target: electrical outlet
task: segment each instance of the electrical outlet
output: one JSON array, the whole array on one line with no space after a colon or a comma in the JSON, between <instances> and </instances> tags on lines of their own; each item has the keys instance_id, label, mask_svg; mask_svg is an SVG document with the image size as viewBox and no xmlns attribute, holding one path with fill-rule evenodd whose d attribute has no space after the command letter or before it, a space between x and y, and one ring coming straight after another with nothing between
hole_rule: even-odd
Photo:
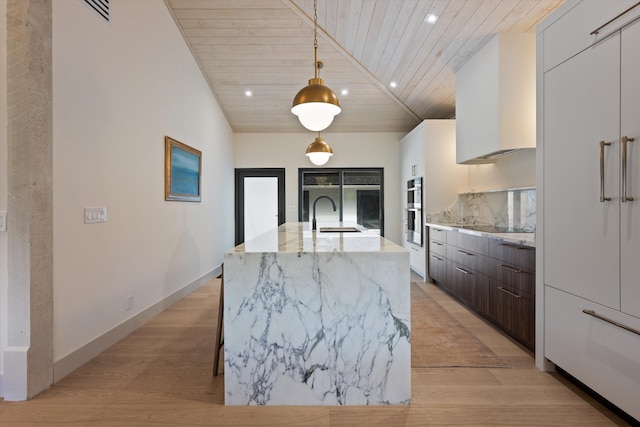
<instances>
[{"instance_id":1,"label":"electrical outlet","mask_svg":"<svg viewBox=\"0 0 640 427\"><path fill-rule=\"evenodd\" d=\"M128 311L132 309L134 304L134 299L133 295L128 295L126 298L125 308L127 312Z\"/></svg>"},{"instance_id":2,"label":"electrical outlet","mask_svg":"<svg viewBox=\"0 0 640 427\"><path fill-rule=\"evenodd\" d=\"M6 231L6 226L7 228L6 222L7 212L5 211L0 211L0 232Z\"/></svg>"},{"instance_id":3,"label":"electrical outlet","mask_svg":"<svg viewBox=\"0 0 640 427\"><path fill-rule=\"evenodd\" d=\"M107 216L106 207L84 207L84 224L97 223L102 223L106 222Z\"/></svg>"}]
</instances>

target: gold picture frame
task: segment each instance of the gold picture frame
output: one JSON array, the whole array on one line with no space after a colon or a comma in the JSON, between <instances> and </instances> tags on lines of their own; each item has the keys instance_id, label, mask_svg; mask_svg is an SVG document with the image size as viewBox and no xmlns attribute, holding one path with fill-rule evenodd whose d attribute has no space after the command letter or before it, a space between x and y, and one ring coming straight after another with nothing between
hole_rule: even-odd
<instances>
[{"instance_id":1,"label":"gold picture frame","mask_svg":"<svg viewBox=\"0 0 640 427\"><path fill-rule=\"evenodd\" d=\"M202 155L200 151L170 137L165 136L165 201L178 201L201 202L201 177Z\"/></svg>"}]
</instances>

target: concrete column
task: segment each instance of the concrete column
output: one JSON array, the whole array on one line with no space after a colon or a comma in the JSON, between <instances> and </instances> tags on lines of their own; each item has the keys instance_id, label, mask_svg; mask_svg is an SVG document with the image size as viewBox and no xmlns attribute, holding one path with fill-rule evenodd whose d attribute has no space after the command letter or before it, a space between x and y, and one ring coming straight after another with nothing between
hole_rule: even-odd
<instances>
[{"instance_id":1,"label":"concrete column","mask_svg":"<svg viewBox=\"0 0 640 427\"><path fill-rule=\"evenodd\" d=\"M8 195L7 205L8 217L8 347L5 352L4 367L5 373L4 396L6 400L23 400L31 398L53 384L53 217L52 142L53 138L52 119L52 6L50 0L7 0L7 104L8 118L7 127L8 159L7 177Z\"/></svg>"}]
</instances>

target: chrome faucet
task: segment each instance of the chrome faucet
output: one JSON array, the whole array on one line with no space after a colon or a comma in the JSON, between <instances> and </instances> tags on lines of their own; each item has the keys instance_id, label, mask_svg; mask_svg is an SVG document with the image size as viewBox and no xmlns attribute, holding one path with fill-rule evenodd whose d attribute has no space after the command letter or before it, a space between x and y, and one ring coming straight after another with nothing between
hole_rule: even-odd
<instances>
[{"instance_id":1,"label":"chrome faucet","mask_svg":"<svg viewBox=\"0 0 640 427\"><path fill-rule=\"evenodd\" d=\"M314 200L313 205L313 215L312 226L312 230L316 230L316 204L319 200L325 198L332 202L333 208L334 213L337 209L335 202L328 196L326 195L320 195Z\"/></svg>"}]
</instances>

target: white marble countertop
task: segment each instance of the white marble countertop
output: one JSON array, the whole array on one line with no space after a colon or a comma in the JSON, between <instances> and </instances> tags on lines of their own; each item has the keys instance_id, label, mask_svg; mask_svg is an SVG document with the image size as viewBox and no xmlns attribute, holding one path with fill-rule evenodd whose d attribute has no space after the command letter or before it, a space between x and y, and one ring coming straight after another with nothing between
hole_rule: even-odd
<instances>
[{"instance_id":1,"label":"white marble countertop","mask_svg":"<svg viewBox=\"0 0 640 427\"><path fill-rule=\"evenodd\" d=\"M529 233L493 233L474 230L459 227L454 224L434 223L426 223L427 227L431 226L436 227L450 231L455 231L468 234L486 237L512 243L535 247L535 232Z\"/></svg>"},{"instance_id":2,"label":"white marble countertop","mask_svg":"<svg viewBox=\"0 0 640 427\"><path fill-rule=\"evenodd\" d=\"M296 222L286 223L232 249L227 252L240 253L288 253L311 252L402 252L407 250L385 238L380 236L378 230L368 230L354 223L322 222L318 221L317 230L312 232L310 222ZM361 232L319 232L320 227L334 227L340 226L357 227Z\"/></svg>"}]
</instances>

